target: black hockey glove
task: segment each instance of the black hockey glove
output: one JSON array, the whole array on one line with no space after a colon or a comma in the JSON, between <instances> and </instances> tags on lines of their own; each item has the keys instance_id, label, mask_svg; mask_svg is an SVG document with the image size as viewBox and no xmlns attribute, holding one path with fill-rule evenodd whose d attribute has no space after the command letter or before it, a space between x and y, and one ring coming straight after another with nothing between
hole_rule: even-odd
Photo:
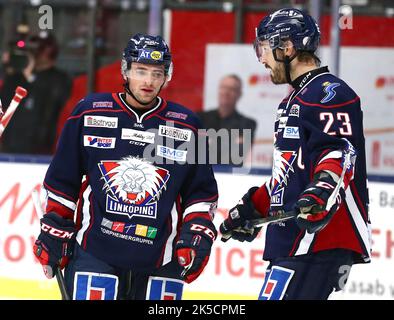
<instances>
[{"instance_id":1,"label":"black hockey glove","mask_svg":"<svg viewBox=\"0 0 394 320\"><path fill-rule=\"evenodd\" d=\"M260 218L262 217L256 210L252 201L251 197L255 191L259 189L258 187L252 187L242 198L237 205L230 210L228 217L224 220L220 226L220 231L222 234L222 241L226 241L227 239L232 238L241 242L246 241L250 242L254 240L262 228L261 227L255 228L248 228L246 225L248 221Z\"/></svg>"},{"instance_id":2,"label":"black hockey glove","mask_svg":"<svg viewBox=\"0 0 394 320\"><path fill-rule=\"evenodd\" d=\"M337 186L337 183L329 173L322 171L314 175L314 180L306 188L295 205L295 210L299 213L296 219L298 226L302 229L306 229L308 233L314 233L319 231L327 225L340 206L345 197L345 191L342 185L336 195L333 195L334 191ZM335 200L331 196L335 196ZM329 200L330 196L333 200Z\"/></svg>"},{"instance_id":3,"label":"black hockey glove","mask_svg":"<svg viewBox=\"0 0 394 320\"><path fill-rule=\"evenodd\" d=\"M33 247L33 252L43 267L45 275L50 279L54 276L56 268L64 268L72 254L75 241L76 231L74 221L66 219L53 212L49 212L40 219L41 231Z\"/></svg>"},{"instance_id":4,"label":"black hockey glove","mask_svg":"<svg viewBox=\"0 0 394 320\"><path fill-rule=\"evenodd\" d=\"M190 283L198 277L204 269L209 259L212 245L217 236L217 232L214 225L210 220L203 218L193 218L183 224L179 239L176 244L176 251L178 262L184 269L181 275L186 283Z\"/></svg>"}]
</instances>

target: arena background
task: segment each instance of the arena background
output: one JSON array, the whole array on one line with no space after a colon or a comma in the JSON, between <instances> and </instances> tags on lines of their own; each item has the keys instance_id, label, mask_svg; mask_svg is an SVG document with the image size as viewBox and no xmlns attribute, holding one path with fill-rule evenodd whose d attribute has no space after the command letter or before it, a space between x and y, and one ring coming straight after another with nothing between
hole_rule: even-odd
<instances>
[{"instance_id":1,"label":"arena background","mask_svg":"<svg viewBox=\"0 0 394 320\"><path fill-rule=\"evenodd\" d=\"M240 197L251 185L261 184L270 172L272 140L273 111L287 90L287 86L273 87L265 70L257 64L252 47L255 25L268 11L287 6L297 6L319 14L322 33L322 49L318 52L324 62L334 66L338 57L338 73L356 89L363 103L372 220L373 260L371 264L354 266L346 290L331 297L335 299L394 299L394 278L392 274L394 246L394 37L394 3L390 1L357 0L339 1L162 1L132 0L108 1L45 1L53 9L53 30L61 45L59 66L69 71L74 80L72 94L65 105L58 123L59 131L77 101L90 91L121 91L120 53L130 35L137 32L160 33L167 39L174 54L175 73L172 81L163 93L166 98L183 104L196 111L215 107L218 79L226 73L238 73L244 82L244 94L239 106L241 112L255 116L259 124L256 143L252 153L251 174L233 173L229 168L215 167L219 185L220 199L215 224L219 225L236 198ZM47 280L30 250L39 229L38 220L30 195L42 182L50 157L0 154L0 299L60 299L56 280ZM185 299L255 299L259 292L267 263L261 260L264 237L263 233L253 243L247 244L216 242L207 269L199 279L185 288ZM39 31L39 7L45 4L40 1L0 1L0 51L5 52L9 40L18 38L21 25L26 25L31 33ZM332 10L339 2L342 14L347 13L346 28L336 28L340 37L339 56L335 55Z\"/></svg>"}]
</instances>

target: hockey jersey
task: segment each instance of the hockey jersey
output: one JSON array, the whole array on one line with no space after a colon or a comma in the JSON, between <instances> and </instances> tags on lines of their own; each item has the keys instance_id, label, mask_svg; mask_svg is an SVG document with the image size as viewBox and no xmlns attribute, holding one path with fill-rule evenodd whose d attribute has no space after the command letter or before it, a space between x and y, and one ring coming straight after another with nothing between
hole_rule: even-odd
<instances>
[{"instance_id":1,"label":"hockey jersey","mask_svg":"<svg viewBox=\"0 0 394 320\"><path fill-rule=\"evenodd\" d=\"M346 189L346 197L328 225L319 232L311 234L298 228L295 219L270 224L267 228L264 259L269 260L274 258L301 255L336 248L346 248L355 252L356 262L369 262L371 249L370 230L370 221L368 213L368 196L362 111L360 107L360 98L344 81L329 73L327 67L322 67L300 76L293 84L294 89L279 105L276 114L272 177L262 188L268 191L270 199L270 213L292 210L301 193L311 181L314 173L326 168L340 176L342 169L341 165L347 143L356 150L356 159L352 174L345 183Z\"/></svg>"},{"instance_id":2,"label":"hockey jersey","mask_svg":"<svg viewBox=\"0 0 394 320\"><path fill-rule=\"evenodd\" d=\"M112 265L135 270L152 270L168 263L173 259L174 247L184 218L191 213L197 213L212 220L218 197L217 186L211 166L206 161L199 164L196 160L198 147L207 146L206 137L197 134L201 125L197 117L193 112L178 104L167 102L159 97L157 105L145 113L136 112L124 99L123 95L118 93L90 94L80 101L64 126L54 157L45 176L44 185L48 195L47 212L54 211L68 218L73 218L79 230L76 239L83 249L98 258Z\"/></svg>"}]
</instances>

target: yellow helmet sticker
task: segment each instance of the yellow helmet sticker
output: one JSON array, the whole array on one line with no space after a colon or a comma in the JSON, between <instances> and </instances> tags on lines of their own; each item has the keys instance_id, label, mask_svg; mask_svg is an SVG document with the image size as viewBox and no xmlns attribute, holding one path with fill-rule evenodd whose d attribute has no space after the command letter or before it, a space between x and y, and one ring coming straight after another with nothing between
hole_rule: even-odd
<instances>
[{"instance_id":1,"label":"yellow helmet sticker","mask_svg":"<svg viewBox=\"0 0 394 320\"><path fill-rule=\"evenodd\" d=\"M160 60L162 57L162 53L158 51L152 51L150 55L153 60Z\"/></svg>"}]
</instances>

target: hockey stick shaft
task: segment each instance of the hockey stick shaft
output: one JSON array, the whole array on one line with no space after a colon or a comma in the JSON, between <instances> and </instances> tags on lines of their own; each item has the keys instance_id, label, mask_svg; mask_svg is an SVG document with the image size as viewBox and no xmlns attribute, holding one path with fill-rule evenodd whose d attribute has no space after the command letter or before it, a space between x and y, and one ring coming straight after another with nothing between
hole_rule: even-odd
<instances>
[{"instance_id":1,"label":"hockey stick shaft","mask_svg":"<svg viewBox=\"0 0 394 320\"><path fill-rule=\"evenodd\" d=\"M12 117L15 112L21 101L27 94L27 90L22 87L18 86L15 91L15 94L10 104L5 113L2 117L0 121L0 138Z\"/></svg>"},{"instance_id":2,"label":"hockey stick shaft","mask_svg":"<svg viewBox=\"0 0 394 320\"><path fill-rule=\"evenodd\" d=\"M295 211L288 211L284 212L258 219L251 220L247 221L245 225L242 229L246 230L261 227L267 223L275 222L279 222L287 220L294 218L299 214ZM326 208L330 209L335 202L344 181L345 174L347 170L351 164L351 152L347 151L344 156L344 160L341 175L333 192L327 201ZM225 242L232 237L231 233L227 234L222 234L222 241ZM259 214L261 213L255 212Z\"/></svg>"},{"instance_id":3,"label":"hockey stick shaft","mask_svg":"<svg viewBox=\"0 0 394 320\"><path fill-rule=\"evenodd\" d=\"M251 220L246 221L245 227L239 228L244 230L244 231L249 229L251 234L252 233L254 229L252 228L260 227L267 223L274 222L284 221L296 217L297 213L294 211L286 211L288 212L283 212L275 214L276 215L269 216L262 218ZM233 234L230 233L226 234L222 234L221 241L225 242L231 238ZM256 211L256 215L260 215L260 213Z\"/></svg>"},{"instance_id":4,"label":"hockey stick shaft","mask_svg":"<svg viewBox=\"0 0 394 320\"><path fill-rule=\"evenodd\" d=\"M262 227L265 223L274 222L278 222L290 219L295 217L299 214L294 211L289 211L281 214L276 215L254 220L248 221L247 227L251 228L254 227ZM341 175L333 192L327 201L326 208L330 209L335 202L344 181L345 174L347 170L351 164L351 154L347 151L344 156L344 161L342 170Z\"/></svg>"},{"instance_id":5,"label":"hockey stick shaft","mask_svg":"<svg viewBox=\"0 0 394 320\"><path fill-rule=\"evenodd\" d=\"M59 289L62 297L62 300L70 300L66 287L64 277L61 270L58 267L54 270ZM38 215L41 217L44 215L44 211L41 205L41 204L38 192L35 188L32 192L32 198L34 206Z\"/></svg>"}]
</instances>

